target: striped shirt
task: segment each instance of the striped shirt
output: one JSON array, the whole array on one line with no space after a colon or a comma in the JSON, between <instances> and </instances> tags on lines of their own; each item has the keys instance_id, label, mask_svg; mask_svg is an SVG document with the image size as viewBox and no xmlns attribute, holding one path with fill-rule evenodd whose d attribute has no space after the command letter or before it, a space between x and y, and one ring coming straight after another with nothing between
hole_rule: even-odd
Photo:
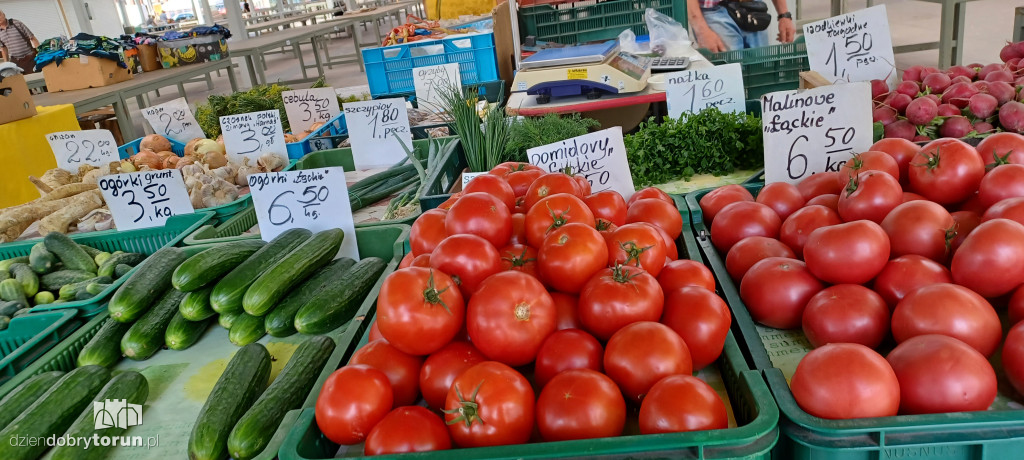
<instances>
[{"instance_id":1,"label":"striped shirt","mask_svg":"<svg viewBox=\"0 0 1024 460\"><path fill-rule=\"evenodd\" d=\"M7 48L9 56L16 58L24 56L30 53L33 49L30 40L34 38L34 34L20 21L9 18L7 28L0 28L0 45Z\"/></svg>"}]
</instances>

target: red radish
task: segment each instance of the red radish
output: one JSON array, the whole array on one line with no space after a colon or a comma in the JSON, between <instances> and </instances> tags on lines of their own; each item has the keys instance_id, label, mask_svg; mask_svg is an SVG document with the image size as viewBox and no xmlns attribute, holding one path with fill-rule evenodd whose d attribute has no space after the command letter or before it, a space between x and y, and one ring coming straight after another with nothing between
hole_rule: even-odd
<instances>
[{"instance_id":1,"label":"red radish","mask_svg":"<svg viewBox=\"0 0 1024 460\"><path fill-rule=\"evenodd\" d=\"M873 122L880 122L884 125L887 125L897 120L897 112L893 109L889 107L878 107L873 110Z\"/></svg>"},{"instance_id":2,"label":"red radish","mask_svg":"<svg viewBox=\"0 0 1024 460\"><path fill-rule=\"evenodd\" d=\"M1020 41L1022 42L1017 42L1012 44L1012 46L1015 52L1019 57L1024 58L1024 41Z\"/></svg>"},{"instance_id":3,"label":"red radish","mask_svg":"<svg viewBox=\"0 0 1024 460\"><path fill-rule=\"evenodd\" d=\"M900 113L904 113L907 108L912 101L911 97L905 94L899 93L895 93L891 95L891 98L887 104Z\"/></svg>"},{"instance_id":4,"label":"red radish","mask_svg":"<svg viewBox=\"0 0 1024 460\"><path fill-rule=\"evenodd\" d=\"M951 67L947 70L947 74L952 78L959 76L963 76L969 79L973 79L977 73L975 70L965 66L959 65Z\"/></svg>"},{"instance_id":5,"label":"red radish","mask_svg":"<svg viewBox=\"0 0 1024 460\"><path fill-rule=\"evenodd\" d=\"M906 110L906 116L908 120L915 125L920 126L924 126L932 122L938 114L938 107L936 103L929 98L924 97L913 100L908 106Z\"/></svg>"},{"instance_id":6,"label":"red radish","mask_svg":"<svg viewBox=\"0 0 1024 460\"><path fill-rule=\"evenodd\" d=\"M1024 103L1015 101L1011 101L1000 107L999 114L999 122L1003 129L1018 133L1024 133Z\"/></svg>"},{"instance_id":7,"label":"red radish","mask_svg":"<svg viewBox=\"0 0 1024 460\"><path fill-rule=\"evenodd\" d=\"M918 83L913 81L904 81L897 85L896 91L897 93L904 94L912 98L917 96L920 91L920 87Z\"/></svg>"},{"instance_id":8,"label":"red radish","mask_svg":"<svg viewBox=\"0 0 1024 460\"><path fill-rule=\"evenodd\" d=\"M922 77L921 72L925 67L922 66L916 65L908 68L903 72L902 77L902 81L913 81L920 82Z\"/></svg>"},{"instance_id":9,"label":"red radish","mask_svg":"<svg viewBox=\"0 0 1024 460\"><path fill-rule=\"evenodd\" d=\"M928 75L934 73L939 73L941 72L938 68L930 66L926 66L922 68L921 73L921 77L922 79Z\"/></svg>"},{"instance_id":10,"label":"red radish","mask_svg":"<svg viewBox=\"0 0 1024 460\"><path fill-rule=\"evenodd\" d=\"M998 104L1001 105L1009 101L1013 100L1016 95L1016 89L1009 83L1000 81L988 83L988 94L990 94L996 98Z\"/></svg>"},{"instance_id":11,"label":"red radish","mask_svg":"<svg viewBox=\"0 0 1024 460\"><path fill-rule=\"evenodd\" d=\"M937 105L942 103L940 96L936 94L928 94L921 97L929 99L931 100Z\"/></svg>"},{"instance_id":12,"label":"red radish","mask_svg":"<svg viewBox=\"0 0 1024 460\"><path fill-rule=\"evenodd\" d=\"M985 78L985 81L992 82L1014 82L1014 77L1013 73L1008 70L1002 69L1003 70L998 70L988 73Z\"/></svg>"},{"instance_id":13,"label":"red radish","mask_svg":"<svg viewBox=\"0 0 1024 460\"><path fill-rule=\"evenodd\" d=\"M1017 58L1018 59L1022 57L1017 51L1013 43L1007 43L1001 50L999 54L1000 59L1004 62L1007 62L1011 59Z\"/></svg>"},{"instance_id":14,"label":"red radish","mask_svg":"<svg viewBox=\"0 0 1024 460\"><path fill-rule=\"evenodd\" d=\"M1013 58L1006 62L1007 66L1008 69L1012 71L1016 71L1020 69L1020 66L1021 58Z\"/></svg>"},{"instance_id":15,"label":"red radish","mask_svg":"<svg viewBox=\"0 0 1024 460\"><path fill-rule=\"evenodd\" d=\"M973 126L967 118L962 116L952 116L954 117L947 118L939 128L939 134L944 137L961 138L967 135L973 130Z\"/></svg>"},{"instance_id":16,"label":"red radish","mask_svg":"<svg viewBox=\"0 0 1024 460\"><path fill-rule=\"evenodd\" d=\"M946 103L938 105L938 116L956 116L961 115L961 110L954 105Z\"/></svg>"},{"instance_id":17,"label":"red radish","mask_svg":"<svg viewBox=\"0 0 1024 460\"><path fill-rule=\"evenodd\" d=\"M1018 77L1013 83L1013 85L1017 87L1021 87L1024 86L1024 76L1020 76L1022 77Z\"/></svg>"},{"instance_id":18,"label":"red radish","mask_svg":"<svg viewBox=\"0 0 1024 460\"><path fill-rule=\"evenodd\" d=\"M871 80L872 99L876 100L880 100L880 98L885 96L890 90L885 80L874 79L876 80Z\"/></svg>"},{"instance_id":19,"label":"red radish","mask_svg":"<svg viewBox=\"0 0 1024 460\"><path fill-rule=\"evenodd\" d=\"M991 123L983 121L976 121L973 126L975 131L981 134L991 132L995 129Z\"/></svg>"},{"instance_id":20,"label":"red radish","mask_svg":"<svg viewBox=\"0 0 1024 460\"><path fill-rule=\"evenodd\" d=\"M968 84L972 82L972 79L965 76L956 76L951 79L951 84L962 83L968 83Z\"/></svg>"},{"instance_id":21,"label":"red radish","mask_svg":"<svg viewBox=\"0 0 1024 460\"><path fill-rule=\"evenodd\" d=\"M979 90L970 84L961 83L957 83L952 85L943 93L942 98L943 102L950 103L962 109L966 107L970 98L971 97L979 92Z\"/></svg>"},{"instance_id":22,"label":"red radish","mask_svg":"<svg viewBox=\"0 0 1024 460\"><path fill-rule=\"evenodd\" d=\"M971 85L980 92L988 92L990 86L990 82L982 80L971 83L973 84Z\"/></svg>"},{"instance_id":23,"label":"red radish","mask_svg":"<svg viewBox=\"0 0 1024 460\"><path fill-rule=\"evenodd\" d=\"M951 80L949 76L943 73L931 73L924 77L922 82L924 87L933 94L940 94L950 86Z\"/></svg>"},{"instance_id":24,"label":"red radish","mask_svg":"<svg viewBox=\"0 0 1024 460\"><path fill-rule=\"evenodd\" d=\"M993 95L982 93L980 93L973 96L969 99L968 108L977 118L985 119L995 114L998 105L998 101Z\"/></svg>"},{"instance_id":25,"label":"red radish","mask_svg":"<svg viewBox=\"0 0 1024 460\"><path fill-rule=\"evenodd\" d=\"M983 67L982 64L978 63L972 63L967 65L967 67L974 69L976 70L974 71L978 71Z\"/></svg>"},{"instance_id":26,"label":"red radish","mask_svg":"<svg viewBox=\"0 0 1024 460\"><path fill-rule=\"evenodd\" d=\"M917 135L913 138L913 142L928 142L934 140L929 137L925 135L921 134Z\"/></svg>"},{"instance_id":27,"label":"red radish","mask_svg":"<svg viewBox=\"0 0 1024 460\"><path fill-rule=\"evenodd\" d=\"M986 78L988 74L995 71L1004 70L1004 64L993 63L984 66L979 70L977 78L980 80L987 80Z\"/></svg>"},{"instance_id":28,"label":"red radish","mask_svg":"<svg viewBox=\"0 0 1024 460\"><path fill-rule=\"evenodd\" d=\"M912 141L916 133L915 126L905 119L901 119L884 126L885 138L900 138Z\"/></svg>"}]
</instances>

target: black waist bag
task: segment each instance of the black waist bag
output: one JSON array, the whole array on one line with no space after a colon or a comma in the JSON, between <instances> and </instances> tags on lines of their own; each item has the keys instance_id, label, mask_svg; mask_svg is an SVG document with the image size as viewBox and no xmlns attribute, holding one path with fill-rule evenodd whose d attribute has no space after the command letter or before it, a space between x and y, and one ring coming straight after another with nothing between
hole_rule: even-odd
<instances>
[{"instance_id":1,"label":"black waist bag","mask_svg":"<svg viewBox=\"0 0 1024 460\"><path fill-rule=\"evenodd\" d=\"M742 30L750 32L756 32L766 30L770 24L772 17L768 12L768 8L766 4L762 2L749 1L745 2L726 0L719 3L726 9L730 16L734 21Z\"/></svg>"}]
</instances>

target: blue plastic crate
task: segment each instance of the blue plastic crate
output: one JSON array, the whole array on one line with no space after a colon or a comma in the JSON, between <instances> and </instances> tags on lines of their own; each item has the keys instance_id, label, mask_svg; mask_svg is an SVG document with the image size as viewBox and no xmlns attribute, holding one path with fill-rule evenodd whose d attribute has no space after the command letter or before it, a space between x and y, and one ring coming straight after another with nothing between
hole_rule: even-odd
<instances>
[{"instance_id":1,"label":"blue plastic crate","mask_svg":"<svg viewBox=\"0 0 1024 460\"><path fill-rule=\"evenodd\" d=\"M347 126L344 117L344 111L330 120L301 141L286 144L289 160L297 160L312 152L337 148L344 139L347 139L348 135Z\"/></svg>"},{"instance_id":2,"label":"blue plastic crate","mask_svg":"<svg viewBox=\"0 0 1024 460\"><path fill-rule=\"evenodd\" d=\"M126 159L140 151L140 145L143 138L138 138L119 147L118 148L119 155L121 159ZM167 138L171 145L171 151L181 157L184 153L185 144L179 142L169 138Z\"/></svg>"},{"instance_id":3,"label":"blue plastic crate","mask_svg":"<svg viewBox=\"0 0 1024 460\"><path fill-rule=\"evenodd\" d=\"M375 98L393 94L415 91L412 68L453 63L460 63L460 74L462 85L494 81L499 79L494 37L493 33L450 36L441 40L423 41L378 48L363 49L362 53L371 94Z\"/></svg>"}]
</instances>

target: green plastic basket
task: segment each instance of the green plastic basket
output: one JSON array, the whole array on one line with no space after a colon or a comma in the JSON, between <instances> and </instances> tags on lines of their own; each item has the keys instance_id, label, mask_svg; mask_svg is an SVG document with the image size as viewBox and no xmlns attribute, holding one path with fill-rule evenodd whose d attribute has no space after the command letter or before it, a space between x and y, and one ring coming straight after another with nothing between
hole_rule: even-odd
<instances>
[{"instance_id":1,"label":"green plastic basket","mask_svg":"<svg viewBox=\"0 0 1024 460\"><path fill-rule=\"evenodd\" d=\"M693 233L707 264L713 271L723 294L733 313L733 325L746 349L747 356L754 369L762 371L784 417L779 421L783 436L776 451L776 458L795 459L829 459L850 460L902 458L981 459L990 460L1019 458L1024 448L1024 410L994 410L975 412L899 416L842 420L828 420L812 416L798 406L783 372L773 365L762 337L785 336L797 341L806 339L800 330L778 330L755 325L725 267L723 258L711 243L708 229L699 206L699 200L713 188L689 193L686 197L693 225ZM743 185L755 196L761 190L762 183ZM1000 382L1000 395L1009 395L1012 391L1005 382ZM793 357L800 346L779 350Z\"/></svg>"},{"instance_id":2,"label":"green plastic basket","mask_svg":"<svg viewBox=\"0 0 1024 460\"><path fill-rule=\"evenodd\" d=\"M107 252L120 251L151 254L165 246L173 246L179 243L185 236L190 234L211 218L212 212L197 212L197 213L172 216L163 227L158 227L121 231L115 229L95 232L72 235L71 238L78 243L90 246ZM76 309L81 316L88 317L97 314L102 308L102 302L114 292L124 281L127 277L121 277L108 286L104 291L90 299L37 306L31 310L35 313L39 312ZM29 240L0 244L0 260L21 256L27 256L34 244L38 243L40 239ZM134 268L129 274L134 273Z\"/></svg>"},{"instance_id":3,"label":"green plastic basket","mask_svg":"<svg viewBox=\"0 0 1024 460\"><path fill-rule=\"evenodd\" d=\"M209 212L213 213L212 221L216 223L221 223L226 221L243 210L248 206L252 206L252 201L251 194L248 193L243 195L231 202L223 205L207 208L200 209L199 211ZM282 170L284 171L291 170L297 162L297 160L290 160L289 165Z\"/></svg>"},{"instance_id":4,"label":"green plastic basket","mask_svg":"<svg viewBox=\"0 0 1024 460\"><path fill-rule=\"evenodd\" d=\"M800 72L809 70L809 64L804 37L800 35L794 43L772 45L763 47L713 53L705 49L698 50L714 65L733 63L741 63L748 112L757 114L761 112L760 99L762 95L773 92L798 89Z\"/></svg>"},{"instance_id":5,"label":"green plastic basket","mask_svg":"<svg viewBox=\"0 0 1024 460\"><path fill-rule=\"evenodd\" d=\"M686 29L688 21L686 4L685 0L611 0L603 2L581 1L554 5L546 4L522 7L519 12L523 38L533 35L538 40L571 45L584 42L615 39L625 29L631 29L637 36L648 35L644 12L649 7L678 21Z\"/></svg>"},{"instance_id":6,"label":"green plastic basket","mask_svg":"<svg viewBox=\"0 0 1024 460\"><path fill-rule=\"evenodd\" d=\"M251 203L247 208L238 213L222 223L214 225L204 225L188 236L182 241L182 245L188 246L211 243L221 243L235 241L241 239L248 239L252 236L244 233L257 225L258 221L254 207Z\"/></svg>"},{"instance_id":7,"label":"green plastic basket","mask_svg":"<svg viewBox=\"0 0 1024 460\"><path fill-rule=\"evenodd\" d=\"M7 393L4 389L9 381L16 385L23 379L22 375L28 373L27 369L42 356L52 349L82 324L82 320L76 320L76 311L70 311L40 313L23 315L12 319L7 329L0 331L0 399Z\"/></svg>"}]
</instances>

